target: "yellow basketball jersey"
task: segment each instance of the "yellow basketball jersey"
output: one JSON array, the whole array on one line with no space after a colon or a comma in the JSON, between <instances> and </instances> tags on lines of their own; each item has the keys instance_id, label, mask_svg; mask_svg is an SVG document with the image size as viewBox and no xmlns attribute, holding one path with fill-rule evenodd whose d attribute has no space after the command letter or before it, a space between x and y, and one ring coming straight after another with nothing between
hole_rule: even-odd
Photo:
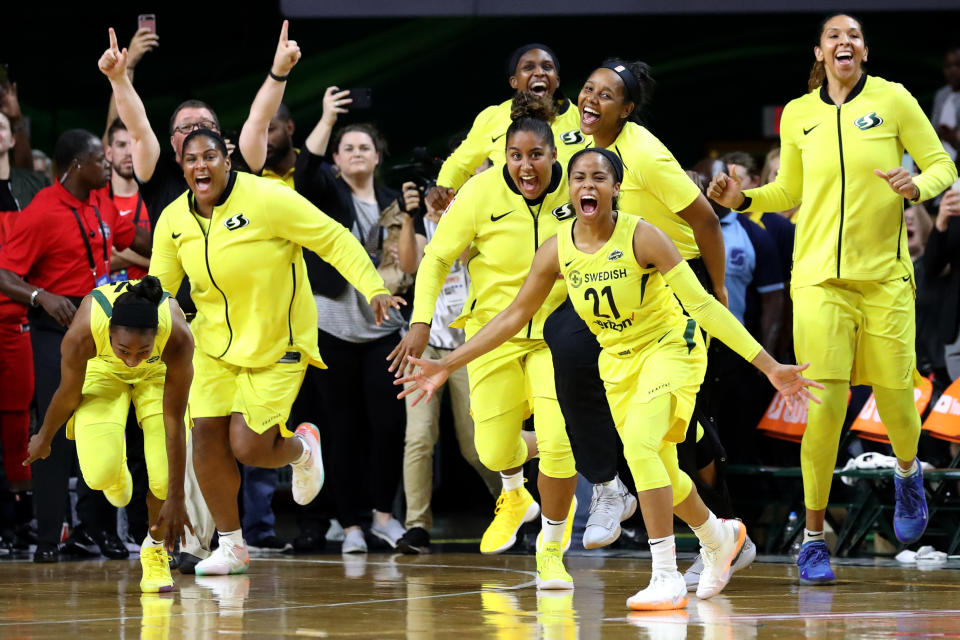
<instances>
[{"instance_id":1,"label":"yellow basketball jersey","mask_svg":"<svg viewBox=\"0 0 960 640\"><path fill-rule=\"evenodd\" d=\"M128 290L129 286L139 281L124 281L100 286L93 290L90 295L93 299L90 315L90 329L95 342L97 353L95 360L106 366L109 372L122 380L131 384L150 376L165 368L161 356L170 335L172 327L172 318L169 294L165 292L158 308L159 327L151 356L134 367L129 367L115 355L110 342L110 320L116 299Z\"/></svg>"},{"instance_id":2,"label":"yellow basketball jersey","mask_svg":"<svg viewBox=\"0 0 960 640\"><path fill-rule=\"evenodd\" d=\"M577 312L596 336L602 348L611 355L623 357L633 354L649 343L660 339L673 330L686 331L688 319L684 317L681 308L660 273L652 266L642 267L637 263L633 248L634 231L641 218L619 211L613 235L602 248L593 254L585 253L576 248L573 239L574 220L565 222L557 234L560 265L570 299ZM690 341L695 324L691 322Z\"/></svg>"}]
</instances>

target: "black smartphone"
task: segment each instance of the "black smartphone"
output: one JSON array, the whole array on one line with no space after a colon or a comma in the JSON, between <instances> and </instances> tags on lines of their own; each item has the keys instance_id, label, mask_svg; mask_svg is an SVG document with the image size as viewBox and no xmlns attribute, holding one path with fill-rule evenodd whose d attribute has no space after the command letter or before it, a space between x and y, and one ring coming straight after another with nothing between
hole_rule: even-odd
<instances>
[{"instance_id":1,"label":"black smartphone","mask_svg":"<svg viewBox=\"0 0 960 640\"><path fill-rule=\"evenodd\" d=\"M352 110L357 109L368 109L372 107L372 88L352 88L348 90L350 92L348 97L352 99L352 103L348 105L348 108Z\"/></svg>"}]
</instances>

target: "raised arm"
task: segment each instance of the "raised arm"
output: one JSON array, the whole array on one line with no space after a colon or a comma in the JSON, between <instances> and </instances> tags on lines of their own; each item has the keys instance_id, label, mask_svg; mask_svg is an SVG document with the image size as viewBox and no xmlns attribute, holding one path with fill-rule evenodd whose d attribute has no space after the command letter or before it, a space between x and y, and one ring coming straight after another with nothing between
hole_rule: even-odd
<instances>
[{"instance_id":1,"label":"raised arm","mask_svg":"<svg viewBox=\"0 0 960 640\"><path fill-rule=\"evenodd\" d=\"M159 45L159 36L153 31L142 27L133 35L128 48L126 73L131 83L134 79L134 70L146 52L151 51ZM111 92L106 123L102 140L105 147L108 146L107 133L111 125L118 115L115 97Z\"/></svg>"},{"instance_id":2,"label":"raised arm","mask_svg":"<svg viewBox=\"0 0 960 640\"><path fill-rule=\"evenodd\" d=\"M309 152L317 156L324 156L327 151L332 131L336 123L339 114L347 113L348 109L344 106L352 103L348 90L341 91L337 86L331 86L326 89L323 100L323 112L320 119L305 141L305 146Z\"/></svg>"},{"instance_id":3,"label":"raised arm","mask_svg":"<svg viewBox=\"0 0 960 640\"><path fill-rule=\"evenodd\" d=\"M804 378L799 374L810 365L782 365L770 356L739 322L733 314L705 291L690 267L681 257L677 249L662 231L644 222L639 222L634 237L634 253L639 264L653 264L660 272L686 311L705 331L725 344L764 373L770 381L794 407L798 407L810 399L820 402L806 389L812 387L823 388L817 383Z\"/></svg>"},{"instance_id":4,"label":"raised arm","mask_svg":"<svg viewBox=\"0 0 960 640\"><path fill-rule=\"evenodd\" d=\"M489 352L512 337L531 319L544 303L556 282L560 269L556 237L549 238L537 251L530 272L513 302L490 321L478 332L463 344L440 360L423 360L411 356L407 359L411 364L421 367L417 372L399 379L393 384L415 383L397 395L401 398L419 389L421 393L412 404L416 405L424 397L428 402L435 391L443 385L450 373L483 354Z\"/></svg>"},{"instance_id":5,"label":"raised arm","mask_svg":"<svg viewBox=\"0 0 960 640\"><path fill-rule=\"evenodd\" d=\"M109 48L101 55L98 65L101 71L109 80L111 84L118 114L129 132L132 142L132 155L135 174L140 181L147 182L152 177L160 154L160 143L150 124L142 101L136 92L131 81L126 72L128 63L128 53L126 47L121 51L118 47L115 31L109 28Z\"/></svg>"},{"instance_id":6,"label":"raised arm","mask_svg":"<svg viewBox=\"0 0 960 640\"><path fill-rule=\"evenodd\" d=\"M175 300L170 299L172 324L171 333L161 357L167 368L164 387L163 408L169 481L166 499L156 521L151 527L154 537L162 537L168 550L173 550L177 537L184 538L184 527L193 530L186 512L184 501L185 456L186 436L185 417L189 392L193 376L192 358L194 351L193 337L183 314Z\"/></svg>"},{"instance_id":7,"label":"raised arm","mask_svg":"<svg viewBox=\"0 0 960 640\"><path fill-rule=\"evenodd\" d=\"M284 20L270 72L254 99L247 119L242 128L239 138L239 148L244 160L254 173L260 173L266 160L268 127L270 121L276 113L282 101L288 75L302 56L296 41L288 39L288 21Z\"/></svg>"},{"instance_id":8,"label":"raised arm","mask_svg":"<svg viewBox=\"0 0 960 640\"><path fill-rule=\"evenodd\" d=\"M52 398L38 433L31 437L28 448L28 458L22 462L26 466L39 459L45 459L50 453L52 440L58 431L80 405L87 361L96 356L96 347L90 328L90 308L91 300L88 295L83 301L70 328L66 333L61 344L61 379L58 387Z\"/></svg>"}]
</instances>

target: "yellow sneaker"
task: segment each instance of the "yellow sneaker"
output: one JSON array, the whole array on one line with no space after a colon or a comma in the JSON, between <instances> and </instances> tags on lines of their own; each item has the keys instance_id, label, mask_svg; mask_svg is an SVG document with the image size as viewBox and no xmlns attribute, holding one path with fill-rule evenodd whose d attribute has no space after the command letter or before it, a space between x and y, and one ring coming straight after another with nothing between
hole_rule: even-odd
<instances>
[{"instance_id":1,"label":"yellow sneaker","mask_svg":"<svg viewBox=\"0 0 960 640\"><path fill-rule=\"evenodd\" d=\"M549 542L544 544L542 550L538 550L536 554L537 566L537 589L574 589L573 578L566 570L563 564L563 551L560 542Z\"/></svg>"},{"instance_id":2,"label":"yellow sneaker","mask_svg":"<svg viewBox=\"0 0 960 640\"><path fill-rule=\"evenodd\" d=\"M145 593L167 592L173 590L174 585L169 566L169 557L165 549L161 546L143 545L140 551L140 561L142 569L142 576L140 584L141 591Z\"/></svg>"},{"instance_id":3,"label":"yellow sneaker","mask_svg":"<svg viewBox=\"0 0 960 640\"><path fill-rule=\"evenodd\" d=\"M111 504L117 508L124 507L130 502L133 488L132 476L125 462L124 464L122 476L119 483L103 490L104 495Z\"/></svg>"},{"instance_id":4,"label":"yellow sneaker","mask_svg":"<svg viewBox=\"0 0 960 640\"><path fill-rule=\"evenodd\" d=\"M496 506L494 519L483 534L480 545L480 552L486 554L493 554L500 553L511 548L516 543L516 533L523 524L532 521L540 515L540 508L531 495L524 487L518 489L509 491L502 490Z\"/></svg>"},{"instance_id":5,"label":"yellow sneaker","mask_svg":"<svg viewBox=\"0 0 960 640\"><path fill-rule=\"evenodd\" d=\"M577 509L577 500L574 495L571 505L563 534L562 543L563 552L566 552L571 547L572 532L575 514ZM542 540L543 534L541 529L536 541L536 550L539 551L542 547Z\"/></svg>"}]
</instances>

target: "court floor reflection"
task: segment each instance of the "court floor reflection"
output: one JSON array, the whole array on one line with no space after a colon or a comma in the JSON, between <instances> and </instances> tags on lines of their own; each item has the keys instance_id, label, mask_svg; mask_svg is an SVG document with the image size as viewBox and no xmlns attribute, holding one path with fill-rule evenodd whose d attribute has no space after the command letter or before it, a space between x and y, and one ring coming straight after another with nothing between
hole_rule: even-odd
<instances>
[{"instance_id":1,"label":"court floor reflection","mask_svg":"<svg viewBox=\"0 0 960 640\"><path fill-rule=\"evenodd\" d=\"M171 594L140 594L138 562L72 562L42 566L26 562L0 562L0 637L22 639L75 638L209 639L232 635L259 638L287 636L319 637L444 639L448 638L543 639L638 638L652 640L752 640L758 638L875 638L879 636L955 635L960 627L960 562L930 573L879 563L838 567L839 585L818 588L798 587L790 564L759 563L736 578L723 594L705 602L692 597L684 610L672 612L629 612L624 601L648 580L648 558L574 555L567 560L577 588L571 592L536 592L533 557L443 553L430 556L321 556L254 560L249 575L212 577L176 576L177 589Z\"/></svg>"}]
</instances>

